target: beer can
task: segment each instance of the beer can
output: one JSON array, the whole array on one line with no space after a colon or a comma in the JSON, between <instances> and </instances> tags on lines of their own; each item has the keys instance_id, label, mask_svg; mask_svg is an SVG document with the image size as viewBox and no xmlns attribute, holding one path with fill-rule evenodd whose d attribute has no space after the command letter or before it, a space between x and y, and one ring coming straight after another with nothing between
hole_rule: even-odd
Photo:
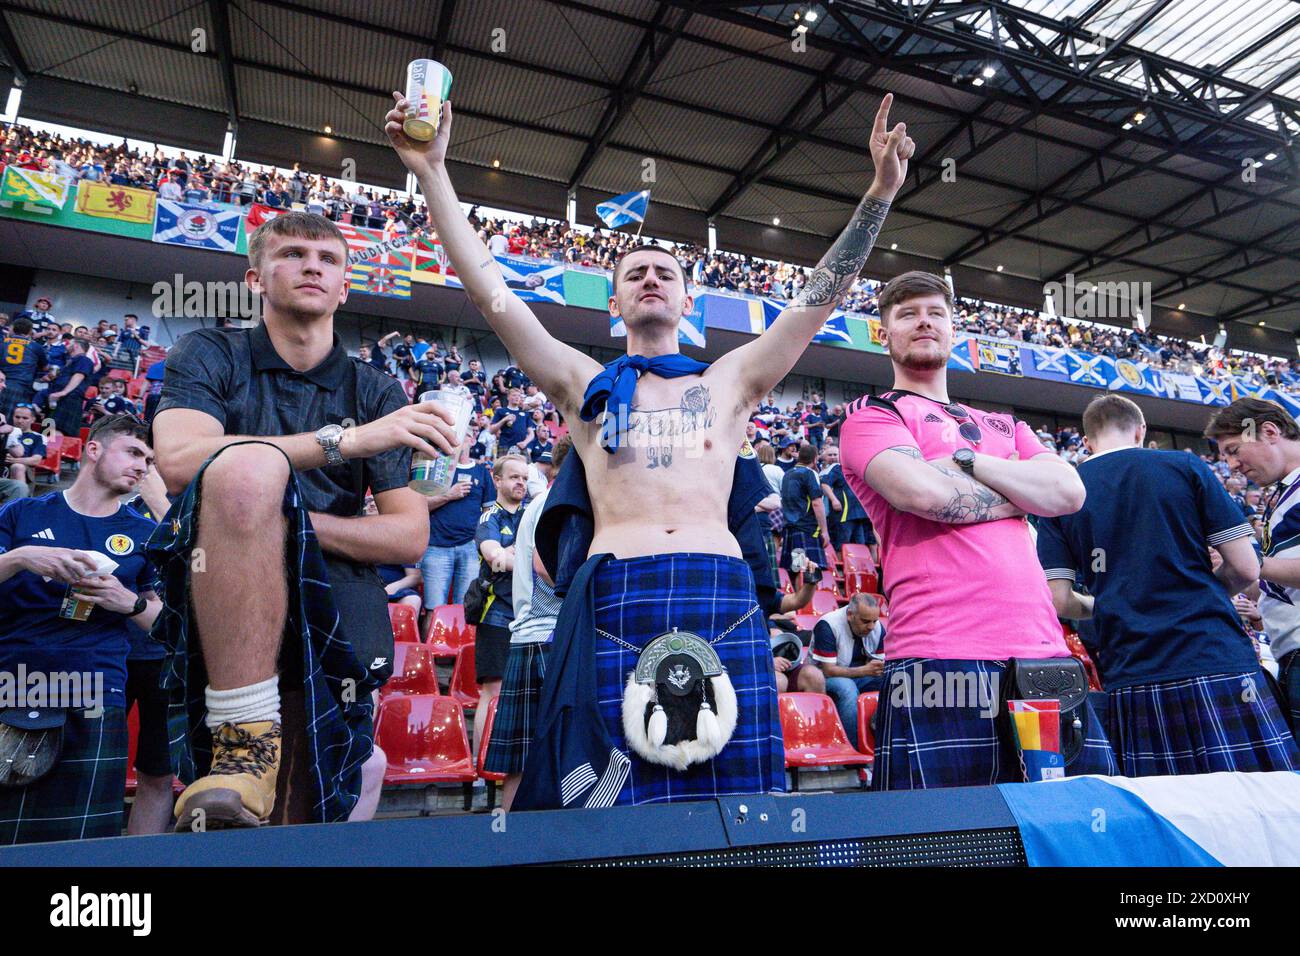
<instances>
[{"instance_id":1,"label":"beer can","mask_svg":"<svg viewBox=\"0 0 1300 956\"><path fill-rule=\"evenodd\" d=\"M403 126L404 132L412 139L425 142L433 140L437 132L443 104L448 98L453 77L449 70L439 62L428 59L417 59L408 64L405 95L409 104Z\"/></svg>"}]
</instances>

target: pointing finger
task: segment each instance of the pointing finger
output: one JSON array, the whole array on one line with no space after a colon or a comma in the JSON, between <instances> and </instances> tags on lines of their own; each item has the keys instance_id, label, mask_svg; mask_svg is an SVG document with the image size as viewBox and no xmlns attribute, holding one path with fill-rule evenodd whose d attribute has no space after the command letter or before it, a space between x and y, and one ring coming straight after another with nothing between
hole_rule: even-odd
<instances>
[{"instance_id":1,"label":"pointing finger","mask_svg":"<svg viewBox=\"0 0 1300 956\"><path fill-rule=\"evenodd\" d=\"M885 135L888 128L888 120L889 110L893 100L893 93L886 94L881 103L875 118L872 133L873 137Z\"/></svg>"}]
</instances>

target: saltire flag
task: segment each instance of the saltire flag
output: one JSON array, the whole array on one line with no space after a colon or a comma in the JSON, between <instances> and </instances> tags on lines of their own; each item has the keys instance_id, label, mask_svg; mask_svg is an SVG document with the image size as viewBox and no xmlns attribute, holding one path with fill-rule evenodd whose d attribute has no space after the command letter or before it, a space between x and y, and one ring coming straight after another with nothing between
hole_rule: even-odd
<instances>
[{"instance_id":1,"label":"saltire flag","mask_svg":"<svg viewBox=\"0 0 1300 956\"><path fill-rule=\"evenodd\" d=\"M1294 417L1300 416L1300 401L1296 397L1280 391L1274 390L1266 393L1264 397L1277 402L1281 405Z\"/></svg>"},{"instance_id":2,"label":"saltire flag","mask_svg":"<svg viewBox=\"0 0 1300 956\"><path fill-rule=\"evenodd\" d=\"M410 277L413 282L438 284L458 288L462 287L440 241L430 236L421 234L415 237L412 247L412 264Z\"/></svg>"},{"instance_id":3,"label":"saltire flag","mask_svg":"<svg viewBox=\"0 0 1300 956\"><path fill-rule=\"evenodd\" d=\"M1179 400L1202 403L1202 392L1196 377L1188 373L1180 372L1164 372L1163 377L1163 382L1167 396Z\"/></svg>"},{"instance_id":4,"label":"saltire flag","mask_svg":"<svg viewBox=\"0 0 1300 956\"><path fill-rule=\"evenodd\" d=\"M847 325L845 312L834 312L828 318L821 328L813 337L812 342L852 344L852 337ZM755 323L754 331L760 334L773 325L784 310L793 304L789 301L764 298L760 300L762 309L761 328Z\"/></svg>"},{"instance_id":5,"label":"saltire flag","mask_svg":"<svg viewBox=\"0 0 1300 956\"><path fill-rule=\"evenodd\" d=\"M976 361L972 355L973 341L963 337L954 344L947 363L948 368L960 371L976 372Z\"/></svg>"},{"instance_id":6,"label":"saltire flag","mask_svg":"<svg viewBox=\"0 0 1300 956\"><path fill-rule=\"evenodd\" d=\"M976 340L977 348L972 352L977 370L989 371L1007 375L1021 376L1021 366L1018 346L1013 344L991 343Z\"/></svg>"},{"instance_id":7,"label":"saltire flag","mask_svg":"<svg viewBox=\"0 0 1300 956\"><path fill-rule=\"evenodd\" d=\"M411 295L411 238L407 233L385 238L382 230L365 228L343 223L337 223L349 245L349 287L351 291L386 297L409 299Z\"/></svg>"},{"instance_id":8,"label":"saltire flag","mask_svg":"<svg viewBox=\"0 0 1300 956\"><path fill-rule=\"evenodd\" d=\"M153 238L154 242L182 245L234 253L239 237L239 228L243 213L238 207L210 207L205 205L158 199Z\"/></svg>"},{"instance_id":9,"label":"saltire flag","mask_svg":"<svg viewBox=\"0 0 1300 956\"><path fill-rule=\"evenodd\" d=\"M1073 352L1069 356L1074 367L1070 374L1070 381L1080 384L1106 387L1109 381L1106 364L1108 359L1104 356Z\"/></svg>"},{"instance_id":10,"label":"saltire flag","mask_svg":"<svg viewBox=\"0 0 1300 956\"><path fill-rule=\"evenodd\" d=\"M1225 393L1224 387L1218 383L1208 379L1198 377L1196 380L1201 389L1201 400L1203 404L1224 405L1230 404L1230 400Z\"/></svg>"},{"instance_id":11,"label":"saltire flag","mask_svg":"<svg viewBox=\"0 0 1300 956\"><path fill-rule=\"evenodd\" d=\"M523 301L551 302L566 306L563 287L564 263L511 255L495 257L507 286Z\"/></svg>"},{"instance_id":12,"label":"saltire flag","mask_svg":"<svg viewBox=\"0 0 1300 956\"><path fill-rule=\"evenodd\" d=\"M641 190L618 195L596 205L597 214L609 229L616 228L629 222L643 222L650 199L650 190Z\"/></svg>"},{"instance_id":13,"label":"saltire flag","mask_svg":"<svg viewBox=\"0 0 1300 956\"><path fill-rule=\"evenodd\" d=\"M29 211L52 213L63 208L69 195L71 181L70 177L49 172L26 169L10 166L5 170L3 179L0 183L0 202L8 204L21 201Z\"/></svg>"},{"instance_id":14,"label":"saltire flag","mask_svg":"<svg viewBox=\"0 0 1300 956\"><path fill-rule=\"evenodd\" d=\"M1135 391L1150 394L1164 395L1164 388L1159 376L1144 363L1136 363L1126 359L1117 359L1113 364L1115 374L1107 386L1109 390Z\"/></svg>"},{"instance_id":15,"label":"saltire flag","mask_svg":"<svg viewBox=\"0 0 1300 956\"><path fill-rule=\"evenodd\" d=\"M703 348L706 343L704 308L701 297L696 294L693 312L684 315L678 327L678 342ZM610 333L612 337L623 337L627 335L626 324L622 317L610 315ZM693 296L697 290L692 286Z\"/></svg>"},{"instance_id":16,"label":"saltire flag","mask_svg":"<svg viewBox=\"0 0 1300 956\"><path fill-rule=\"evenodd\" d=\"M113 219L127 222L153 225L155 218L157 195L153 191L83 180L79 183L75 207L76 212L95 217Z\"/></svg>"},{"instance_id":17,"label":"saltire flag","mask_svg":"<svg viewBox=\"0 0 1300 956\"><path fill-rule=\"evenodd\" d=\"M255 203L247 207L244 219L244 226L247 236L251 237L258 227L267 221L280 215L288 210L273 207L263 204Z\"/></svg>"},{"instance_id":18,"label":"saltire flag","mask_svg":"<svg viewBox=\"0 0 1300 956\"><path fill-rule=\"evenodd\" d=\"M1032 377L1058 381L1070 381L1070 371L1069 360L1071 353L1069 349L1061 347L1027 347L1025 351L1029 360L1029 366L1025 374Z\"/></svg>"},{"instance_id":19,"label":"saltire flag","mask_svg":"<svg viewBox=\"0 0 1300 956\"><path fill-rule=\"evenodd\" d=\"M1007 700L1007 706L1026 782L1034 782L1065 777L1064 762L1060 744L1060 720L1059 701L1055 699L1042 700Z\"/></svg>"}]
</instances>

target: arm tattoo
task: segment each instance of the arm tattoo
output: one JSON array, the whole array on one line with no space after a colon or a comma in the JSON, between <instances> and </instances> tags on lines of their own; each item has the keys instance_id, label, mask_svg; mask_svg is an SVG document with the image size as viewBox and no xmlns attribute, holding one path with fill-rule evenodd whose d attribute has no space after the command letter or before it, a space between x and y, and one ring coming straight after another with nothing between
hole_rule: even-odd
<instances>
[{"instance_id":1,"label":"arm tattoo","mask_svg":"<svg viewBox=\"0 0 1300 956\"><path fill-rule=\"evenodd\" d=\"M966 485L960 490L954 490L949 500L941 507L927 510L926 515L935 521L958 524L985 522L997 518L992 513L994 509L1010 503L1007 498L962 471L933 462L925 462L931 467L948 477ZM890 449L920 461L925 461L920 450L914 446L895 446Z\"/></svg>"},{"instance_id":2,"label":"arm tattoo","mask_svg":"<svg viewBox=\"0 0 1300 956\"><path fill-rule=\"evenodd\" d=\"M796 301L801 306L837 305L859 274L880 232L890 206L889 202L866 196L860 203L847 226L824 256L812 273Z\"/></svg>"}]
</instances>

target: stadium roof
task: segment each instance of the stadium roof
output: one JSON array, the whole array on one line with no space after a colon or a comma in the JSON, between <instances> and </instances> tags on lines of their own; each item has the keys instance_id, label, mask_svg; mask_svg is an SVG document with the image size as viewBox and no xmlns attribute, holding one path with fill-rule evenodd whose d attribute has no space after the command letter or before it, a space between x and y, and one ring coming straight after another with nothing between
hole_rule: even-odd
<instances>
[{"instance_id":1,"label":"stadium roof","mask_svg":"<svg viewBox=\"0 0 1300 956\"><path fill-rule=\"evenodd\" d=\"M1300 328L1300 170L1294 138L1300 130L1300 0L861 0L792 4L663 0L439 0L418 5L341 0L0 0L0 59L34 91L22 114L68 122L71 106L37 93L42 81L68 81L157 107L156 138L174 143L175 105L246 127L270 125L288 141L329 127L338 143L383 144L380 122L408 59L432 55L452 69L457 117L451 157L464 164L507 172L515 198L560 195L550 214L560 218L566 189L610 195L641 187L645 158L656 160L649 232L703 241L706 221L729 222L773 247L772 220L788 243L836 234L871 179L865 142L880 95L889 90L920 151L888 223L884 243L919 258L1045 283L1073 272L1078 279L1151 282L1159 325L1174 310L1290 330ZM508 209L512 196L481 183L477 199Z\"/></svg>"}]
</instances>

